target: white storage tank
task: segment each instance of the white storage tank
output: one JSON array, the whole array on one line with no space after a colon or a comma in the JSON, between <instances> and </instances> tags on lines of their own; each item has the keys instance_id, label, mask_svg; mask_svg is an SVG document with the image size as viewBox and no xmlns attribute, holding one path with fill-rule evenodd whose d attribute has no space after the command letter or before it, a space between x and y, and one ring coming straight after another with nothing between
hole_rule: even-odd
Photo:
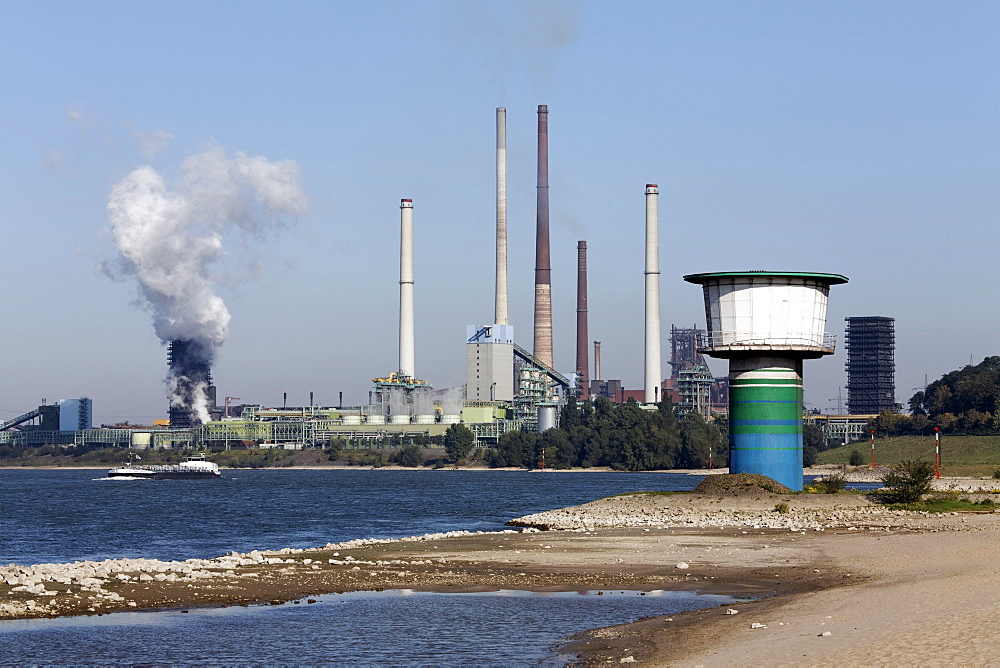
<instances>
[{"instance_id":1,"label":"white storage tank","mask_svg":"<svg viewBox=\"0 0 1000 668\"><path fill-rule=\"evenodd\" d=\"M441 423L450 425L453 424L459 424L461 421L461 414L444 414L441 418Z\"/></svg>"},{"instance_id":2,"label":"white storage tank","mask_svg":"<svg viewBox=\"0 0 1000 668\"><path fill-rule=\"evenodd\" d=\"M342 425L358 425L362 424L362 415L342 415Z\"/></svg>"},{"instance_id":3,"label":"white storage tank","mask_svg":"<svg viewBox=\"0 0 1000 668\"><path fill-rule=\"evenodd\" d=\"M390 416L390 424L395 425L401 425L410 424L411 419L409 415L403 415L398 414Z\"/></svg>"},{"instance_id":4,"label":"white storage tank","mask_svg":"<svg viewBox=\"0 0 1000 668\"><path fill-rule=\"evenodd\" d=\"M435 423L435 415L431 414L424 414L415 416L414 424L426 425Z\"/></svg>"},{"instance_id":5,"label":"white storage tank","mask_svg":"<svg viewBox=\"0 0 1000 668\"><path fill-rule=\"evenodd\" d=\"M372 425L381 425L386 423L385 416L380 414L369 414L366 418L366 423Z\"/></svg>"},{"instance_id":6,"label":"white storage tank","mask_svg":"<svg viewBox=\"0 0 1000 668\"><path fill-rule=\"evenodd\" d=\"M541 433L549 429L555 428L556 424L556 406L552 405L539 405L537 411L538 433Z\"/></svg>"}]
</instances>

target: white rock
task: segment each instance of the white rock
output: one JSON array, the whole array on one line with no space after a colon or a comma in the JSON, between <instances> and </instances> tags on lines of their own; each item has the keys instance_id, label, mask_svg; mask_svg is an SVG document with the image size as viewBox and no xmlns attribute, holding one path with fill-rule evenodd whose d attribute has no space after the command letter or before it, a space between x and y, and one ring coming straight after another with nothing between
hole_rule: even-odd
<instances>
[{"instance_id":1,"label":"white rock","mask_svg":"<svg viewBox=\"0 0 1000 668\"><path fill-rule=\"evenodd\" d=\"M728 615L733 615L738 614L739 611L731 608L726 610L725 614Z\"/></svg>"},{"instance_id":2,"label":"white rock","mask_svg":"<svg viewBox=\"0 0 1000 668\"><path fill-rule=\"evenodd\" d=\"M765 629L768 627L764 624L755 622L750 625L751 630L752 629Z\"/></svg>"},{"instance_id":3,"label":"white rock","mask_svg":"<svg viewBox=\"0 0 1000 668\"><path fill-rule=\"evenodd\" d=\"M689 564L684 562L679 562L675 565L677 569L687 569L689 568Z\"/></svg>"}]
</instances>

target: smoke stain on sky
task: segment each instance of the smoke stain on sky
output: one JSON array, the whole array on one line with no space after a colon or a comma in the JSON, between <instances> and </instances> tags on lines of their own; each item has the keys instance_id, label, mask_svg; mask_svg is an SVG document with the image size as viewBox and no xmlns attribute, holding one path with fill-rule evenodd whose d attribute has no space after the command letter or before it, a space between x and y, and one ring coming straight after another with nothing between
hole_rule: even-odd
<instances>
[{"instance_id":1,"label":"smoke stain on sky","mask_svg":"<svg viewBox=\"0 0 1000 668\"><path fill-rule=\"evenodd\" d=\"M443 33L461 51L475 55L480 65L494 82L497 90L497 106L503 106L513 79L522 71L530 83L533 95L545 95L551 91L555 73L555 61L559 52L574 42L577 37L581 20L579 11L573 3L562 0L522 0L500 4L478 0L471 2L451 2L443 22Z\"/></svg>"}]
</instances>

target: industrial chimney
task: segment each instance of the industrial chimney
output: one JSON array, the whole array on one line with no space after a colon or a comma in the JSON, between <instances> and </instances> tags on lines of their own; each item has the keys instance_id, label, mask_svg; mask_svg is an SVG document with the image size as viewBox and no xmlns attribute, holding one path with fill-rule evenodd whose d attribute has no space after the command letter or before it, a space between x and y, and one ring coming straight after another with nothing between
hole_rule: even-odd
<instances>
[{"instance_id":1,"label":"industrial chimney","mask_svg":"<svg viewBox=\"0 0 1000 668\"><path fill-rule=\"evenodd\" d=\"M508 325L507 243L506 184L506 109L502 107L496 109L496 275L495 298L495 324Z\"/></svg>"},{"instance_id":2,"label":"industrial chimney","mask_svg":"<svg viewBox=\"0 0 1000 668\"><path fill-rule=\"evenodd\" d=\"M401 199L401 205L400 281L399 363L399 375L414 378L414 353L413 274L412 199Z\"/></svg>"},{"instance_id":3,"label":"industrial chimney","mask_svg":"<svg viewBox=\"0 0 1000 668\"><path fill-rule=\"evenodd\" d=\"M659 401L659 389L662 378L661 372L660 310L659 287L658 203L658 188L656 184L647 184L645 189L646 211L646 249L645 274L645 362L644 385L644 403L651 404Z\"/></svg>"},{"instance_id":4,"label":"industrial chimney","mask_svg":"<svg viewBox=\"0 0 1000 668\"><path fill-rule=\"evenodd\" d=\"M588 343L589 345L587 294L587 242L582 240L578 242L578 271L577 294L577 331L576 354L577 385L580 390L580 399L587 399L589 395L589 384Z\"/></svg>"},{"instance_id":5,"label":"industrial chimney","mask_svg":"<svg viewBox=\"0 0 1000 668\"><path fill-rule=\"evenodd\" d=\"M601 380L601 341L597 340L593 341L594 349L594 368L595 366L594 377L595 380Z\"/></svg>"},{"instance_id":6,"label":"industrial chimney","mask_svg":"<svg viewBox=\"0 0 1000 668\"><path fill-rule=\"evenodd\" d=\"M551 278L549 230L548 138L547 105L538 105L538 155L537 159L536 224L535 300L534 307L534 331L533 354L540 362L549 367L553 368Z\"/></svg>"}]
</instances>

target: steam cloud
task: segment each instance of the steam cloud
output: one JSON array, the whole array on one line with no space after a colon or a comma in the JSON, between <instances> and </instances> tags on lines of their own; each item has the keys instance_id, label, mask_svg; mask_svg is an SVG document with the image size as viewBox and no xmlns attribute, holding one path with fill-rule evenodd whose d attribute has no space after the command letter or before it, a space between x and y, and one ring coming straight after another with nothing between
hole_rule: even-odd
<instances>
[{"instance_id":1,"label":"steam cloud","mask_svg":"<svg viewBox=\"0 0 1000 668\"><path fill-rule=\"evenodd\" d=\"M223 240L235 234L243 243L264 237L266 233L307 212L307 199L301 187L299 165L292 160L273 162L261 156L248 156L240 152L228 157L220 147L188 157L181 165L179 179L172 186L151 166L138 167L113 187L107 202L112 235L120 253L113 264L104 268L114 278L134 277L140 293L152 312L155 333L163 343L178 340L193 342L189 350L201 351L205 368L209 367L219 346L225 341L231 316L223 300L213 291L213 270L224 255ZM207 417L208 401L205 384L198 379L181 378L183 364L169 374L166 384L171 391L171 408L186 407L201 422Z\"/></svg>"}]
</instances>

